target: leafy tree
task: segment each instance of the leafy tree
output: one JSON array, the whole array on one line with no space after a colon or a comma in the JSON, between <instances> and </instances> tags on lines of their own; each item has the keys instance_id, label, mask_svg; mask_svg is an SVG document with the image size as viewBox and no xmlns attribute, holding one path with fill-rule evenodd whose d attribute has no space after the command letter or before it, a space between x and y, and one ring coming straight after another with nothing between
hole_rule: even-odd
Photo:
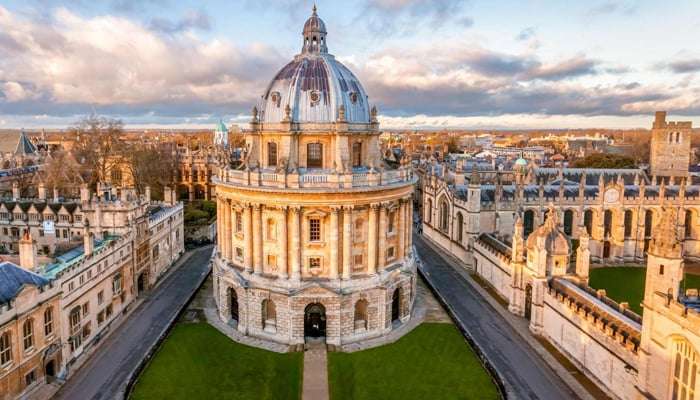
<instances>
[{"instance_id":1,"label":"leafy tree","mask_svg":"<svg viewBox=\"0 0 700 400\"><path fill-rule=\"evenodd\" d=\"M634 159L630 157L616 154L598 153L594 153L582 159L575 160L573 163L573 167L580 168L608 168L621 169L636 168L636 164Z\"/></svg>"}]
</instances>

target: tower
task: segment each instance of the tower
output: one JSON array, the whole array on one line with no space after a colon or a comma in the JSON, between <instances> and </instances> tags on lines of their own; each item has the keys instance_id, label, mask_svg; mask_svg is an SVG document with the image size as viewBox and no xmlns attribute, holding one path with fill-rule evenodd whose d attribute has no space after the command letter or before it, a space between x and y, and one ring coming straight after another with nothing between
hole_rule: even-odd
<instances>
[{"instance_id":1,"label":"tower","mask_svg":"<svg viewBox=\"0 0 700 400\"><path fill-rule=\"evenodd\" d=\"M671 177L671 176L682 177L688 176L688 168L690 161L690 150L692 126L692 122L688 121L670 122L666 121L666 111L656 111L655 118L651 133L650 158L650 176Z\"/></svg>"},{"instance_id":2,"label":"tower","mask_svg":"<svg viewBox=\"0 0 700 400\"><path fill-rule=\"evenodd\" d=\"M680 283L683 278L684 272L681 245L677 235L676 211L670 207L664 207L659 224L655 230L649 247L646 274L644 303L648 304L655 293L662 293L668 295L673 299L678 299Z\"/></svg>"},{"instance_id":3,"label":"tower","mask_svg":"<svg viewBox=\"0 0 700 400\"><path fill-rule=\"evenodd\" d=\"M221 119L219 121L216 128L214 134L214 142L215 146L218 146L224 148L228 148L229 143L228 142L228 130L226 126Z\"/></svg>"},{"instance_id":4,"label":"tower","mask_svg":"<svg viewBox=\"0 0 700 400\"><path fill-rule=\"evenodd\" d=\"M27 229L19 241L19 248L20 266L27 270L33 270L37 266L36 251L36 244Z\"/></svg>"}]
</instances>

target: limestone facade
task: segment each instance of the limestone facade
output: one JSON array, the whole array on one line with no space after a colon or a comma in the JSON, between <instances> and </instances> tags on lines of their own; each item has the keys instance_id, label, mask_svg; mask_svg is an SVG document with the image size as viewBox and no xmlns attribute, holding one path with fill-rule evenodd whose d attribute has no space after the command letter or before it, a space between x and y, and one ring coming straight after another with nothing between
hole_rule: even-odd
<instances>
[{"instance_id":1,"label":"limestone facade","mask_svg":"<svg viewBox=\"0 0 700 400\"><path fill-rule=\"evenodd\" d=\"M245 334L287 344L303 344L306 336L324 336L328 343L337 345L387 334L394 325L410 318L415 295L416 271L411 243L413 172L405 163L393 170L381 158L378 141L379 132L375 109L370 110L363 90L354 75L326 52L325 24L314 12L304 28L304 46L302 52L274 78L260 105L254 109L250 132L246 133L246 150L242 169L222 169L216 179L218 245L214 265L214 290L221 318ZM297 99L286 98L286 93L300 93Z\"/></svg>"}]
</instances>

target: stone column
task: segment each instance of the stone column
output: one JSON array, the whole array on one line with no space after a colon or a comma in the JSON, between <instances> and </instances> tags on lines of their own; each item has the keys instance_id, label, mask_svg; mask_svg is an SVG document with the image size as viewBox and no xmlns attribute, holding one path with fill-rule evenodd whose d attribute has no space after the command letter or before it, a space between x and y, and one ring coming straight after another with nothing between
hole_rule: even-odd
<instances>
[{"instance_id":1,"label":"stone column","mask_svg":"<svg viewBox=\"0 0 700 400\"><path fill-rule=\"evenodd\" d=\"M287 206L282 206L281 208L282 216L280 238L280 243L279 274L280 278L284 279L288 279L288 229Z\"/></svg>"},{"instance_id":2,"label":"stone column","mask_svg":"<svg viewBox=\"0 0 700 400\"><path fill-rule=\"evenodd\" d=\"M223 233L224 217L222 204L222 200L217 198L216 202L217 208L217 250L220 255L223 255ZM168 201L167 197L164 201Z\"/></svg>"},{"instance_id":3,"label":"stone column","mask_svg":"<svg viewBox=\"0 0 700 400\"><path fill-rule=\"evenodd\" d=\"M370 205L369 212L368 233L367 237L368 251L368 258L367 262L369 274L376 274L377 258L377 211L379 207L379 203L374 203Z\"/></svg>"},{"instance_id":4,"label":"stone column","mask_svg":"<svg viewBox=\"0 0 700 400\"><path fill-rule=\"evenodd\" d=\"M259 274L263 272L262 239L262 219L261 204L254 204L253 207L253 257L254 273Z\"/></svg>"},{"instance_id":5,"label":"stone column","mask_svg":"<svg viewBox=\"0 0 700 400\"><path fill-rule=\"evenodd\" d=\"M387 230L387 203L382 203L379 212L379 216L378 249L377 253L378 258L377 265L377 270L381 272L384 268L386 263L386 252L387 248L386 244Z\"/></svg>"},{"instance_id":6,"label":"stone column","mask_svg":"<svg viewBox=\"0 0 700 400\"><path fill-rule=\"evenodd\" d=\"M352 249L352 234L351 230L352 224L352 206L345 206L343 209L343 231L342 266L342 278L346 280L350 279L352 267L352 257L351 253Z\"/></svg>"},{"instance_id":7,"label":"stone column","mask_svg":"<svg viewBox=\"0 0 700 400\"><path fill-rule=\"evenodd\" d=\"M399 204L399 209L397 215L397 222L398 248L396 253L397 259L403 259L404 257L405 242L406 236L405 230L406 222L406 210L407 208L405 199L400 199Z\"/></svg>"},{"instance_id":8,"label":"stone column","mask_svg":"<svg viewBox=\"0 0 700 400\"><path fill-rule=\"evenodd\" d=\"M337 207L332 207L330 217L330 264L330 268L329 279L338 279L338 262L339 248L338 244L339 238L339 234L338 230L339 226L338 220L339 208Z\"/></svg>"},{"instance_id":9,"label":"stone column","mask_svg":"<svg viewBox=\"0 0 700 400\"><path fill-rule=\"evenodd\" d=\"M301 207L297 206L291 207L292 220L291 241L292 239L291 254L291 279L299 281L301 275L300 270L301 247L300 238L301 233L300 231Z\"/></svg>"},{"instance_id":10,"label":"stone column","mask_svg":"<svg viewBox=\"0 0 700 400\"><path fill-rule=\"evenodd\" d=\"M244 231L244 241L245 245L244 252L244 267L247 272L252 272L253 266L253 235L251 209L249 204L245 204L243 215Z\"/></svg>"},{"instance_id":11,"label":"stone column","mask_svg":"<svg viewBox=\"0 0 700 400\"><path fill-rule=\"evenodd\" d=\"M231 201L227 199L225 203L224 212L224 240L223 247L226 260L230 262L232 260L231 253L231 245L232 241L231 230Z\"/></svg>"}]
</instances>

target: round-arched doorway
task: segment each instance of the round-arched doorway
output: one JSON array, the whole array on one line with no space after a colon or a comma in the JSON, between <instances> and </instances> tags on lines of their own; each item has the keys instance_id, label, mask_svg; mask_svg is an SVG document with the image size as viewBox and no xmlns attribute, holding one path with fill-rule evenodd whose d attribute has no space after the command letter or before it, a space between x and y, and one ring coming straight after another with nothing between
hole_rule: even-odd
<instances>
[{"instance_id":1,"label":"round-arched doorway","mask_svg":"<svg viewBox=\"0 0 700 400\"><path fill-rule=\"evenodd\" d=\"M326 316L325 307L319 303L312 303L305 308L304 321L304 336L313 338L326 337Z\"/></svg>"}]
</instances>

